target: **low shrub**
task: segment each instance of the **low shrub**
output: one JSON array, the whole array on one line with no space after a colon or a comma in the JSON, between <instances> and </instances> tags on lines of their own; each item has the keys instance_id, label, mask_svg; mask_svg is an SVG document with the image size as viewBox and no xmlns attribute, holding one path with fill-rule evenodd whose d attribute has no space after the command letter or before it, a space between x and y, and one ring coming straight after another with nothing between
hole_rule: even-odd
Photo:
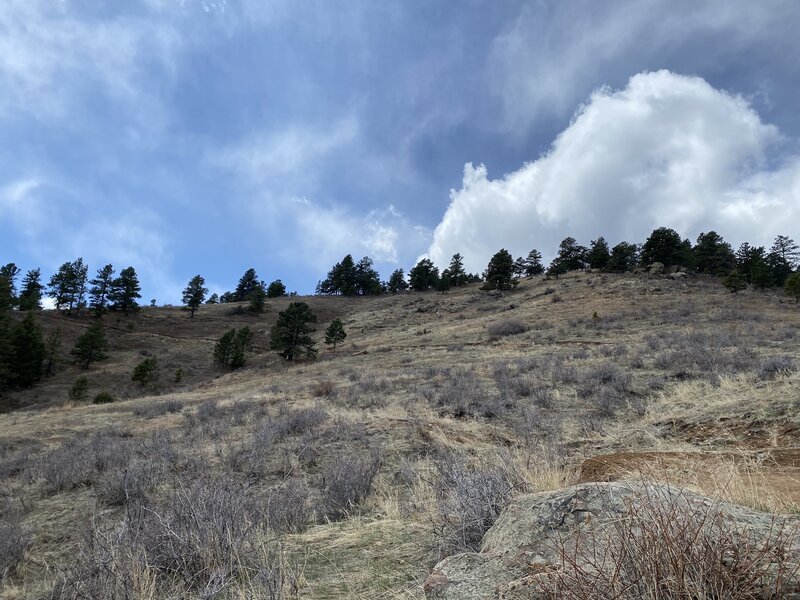
<instances>
[{"instance_id":1,"label":"low shrub","mask_svg":"<svg viewBox=\"0 0 800 600\"><path fill-rule=\"evenodd\" d=\"M507 320L499 321L492 323L487 326L487 330L490 336L497 337L502 337L524 333L528 330L528 326L521 321L513 319L509 319Z\"/></svg>"},{"instance_id":2,"label":"low shrub","mask_svg":"<svg viewBox=\"0 0 800 600\"><path fill-rule=\"evenodd\" d=\"M93 404L104 404L113 403L115 400L111 394L107 392L99 392L93 400Z\"/></svg>"},{"instance_id":3,"label":"low shrub","mask_svg":"<svg viewBox=\"0 0 800 600\"><path fill-rule=\"evenodd\" d=\"M369 494L372 488L373 482L379 471L382 463L382 455L378 452L373 450L349 453L336 456L323 467L323 511L327 518L334 520L343 518L357 509Z\"/></svg>"}]
</instances>

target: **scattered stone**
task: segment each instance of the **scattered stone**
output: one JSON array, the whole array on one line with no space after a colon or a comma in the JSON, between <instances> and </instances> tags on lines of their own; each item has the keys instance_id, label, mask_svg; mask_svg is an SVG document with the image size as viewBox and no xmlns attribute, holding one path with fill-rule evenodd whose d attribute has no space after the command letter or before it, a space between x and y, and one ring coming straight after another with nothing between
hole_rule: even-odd
<instances>
[{"instance_id":1,"label":"scattered stone","mask_svg":"<svg viewBox=\"0 0 800 600\"><path fill-rule=\"evenodd\" d=\"M665 265L660 262L655 262L650 265L648 270L651 275L662 275L665 270Z\"/></svg>"}]
</instances>

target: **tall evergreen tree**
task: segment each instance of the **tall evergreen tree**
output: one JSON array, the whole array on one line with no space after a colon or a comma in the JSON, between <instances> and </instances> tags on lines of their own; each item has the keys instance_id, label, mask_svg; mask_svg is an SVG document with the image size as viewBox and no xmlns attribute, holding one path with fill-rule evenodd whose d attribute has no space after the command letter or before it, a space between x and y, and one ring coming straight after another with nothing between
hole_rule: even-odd
<instances>
[{"instance_id":1,"label":"tall evergreen tree","mask_svg":"<svg viewBox=\"0 0 800 600\"><path fill-rule=\"evenodd\" d=\"M205 284L204 278L198 274L191 279L183 291L182 299L184 304L190 311L190 318L194 316L195 312L203 302L208 291L204 284Z\"/></svg>"},{"instance_id":2,"label":"tall evergreen tree","mask_svg":"<svg viewBox=\"0 0 800 600\"><path fill-rule=\"evenodd\" d=\"M660 227L652 232L646 241L642 249L640 259L641 264L646 267L658 261L666 266L674 265L691 266L691 243L687 240L682 240L680 236L675 230L665 227Z\"/></svg>"},{"instance_id":3,"label":"tall evergreen tree","mask_svg":"<svg viewBox=\"0 0 800 600\"><path fill-rule=\"evenodd\" d=\"M113 302L112 307L115 310L121 310L126 315L133 311L138 310L139 306L137 300L142 297L140 293L141 289L135 269L131 266L121 270L119 276L114 280L109 299Z\"/></svg>"},{"instance_id":4,"label":"tall evergreen tree","mask_svg":"<svg viewBox=\"0 0 800 600\"><path fill-rule=\"evenodd\" d=\"M734 294L737 294L738 292L747 288L747 282L744 276L735 269L722 279L722 284Z\"/></svg>"},{"instance_id":5,"label":"tall evergreen tree","mask_svg":"<svg viewBox=\"0 0 800 600\"><path fill-rule=\"evenodd\" d=\"M286 287L280 279L277 279L269 284L267 288L266 294L268 298L276 298L283 297L287 295Z\"/></svg>"},{"instance_id":6,"label":"tall evergreen tree","mask_svg":"<svg viewBox=\"0 0 800 600\"><path fill-rule=\"evenodd\" d=\"M449 269L444 269L441 274L437 283L436 290L443 294L447 292L452 286L452 282L450 273Z\"/></svg>"},{"instance_id":7,"label":"tall evergreen tree","mask_svg":"<svg viewBox=\"0 0 800 600\"><path fill-rule=\"evenodd\" d=\"M40 329L30 311L23 320L17 324L13 331L11 339L11 359L10 370L14 384L20 387L30 387L41 378L43 370L43 363L45 356L45 348Z\"/></svg>"},{"instance_id":8,"label":"tall evergreen tree","mask_svg":"<svg viewBox=\"0 0 800 600\"><path fill-rule=\"evenodd\" d=\"M542 263L542 254L536 249L532 249L527 256L525 260L525 264L524 275L529 278L543 274L545 270L544 266Z\"/></svg>"},{"instance_id":9,"label":"tall evergreen tree","mask_svg":"<svg viewBox=\"0 0 800 600\"><path fill-rule=\"evenodd\" d=\"M55 274L50 278L48 294L55 302L56 308L60 310L66 307L68 314L72 314L74 309L77 313L83 305L86 289L88 268L81 257L74 261L63 263Z\"/></svg>"},{"instance_id":10,"label":"tall evergreen tree","mask_svg":"<svg viewBox=\"0 0 800 600\"><path fill-rule=\"evenodd\" d=\"M767 262L772 272L773 278L777 286L783 286L788 276L797 268L798 260L800 260L800 251L797 244L790 238L779 234L775 239L767 257Z\"/></svg>"},{"instance_id":11,"label":"tall evergreen tree","mask_svg":"<svg viewBox=\"0 0 800 600\"><path fill-rule=\"evenodd\" d=\"M702 233L698 236L696 245L692 249L695 267L698 272L713 275L725 275L731 272L736 266L736 258L729 244L718 234L714 230L707 233Z\"/></svg>"},{"instance_id":12,"label":"tall evergreen tree","mask_svg":"<svg viewBox=\"0 0 800 600\"><path fill-rule=\"evenodd\" d=\"M464 267L462 254L457 253L452 256L448 270L447 268L450 284L455 287L460 287L466 284L468 278Z\"/></svg>"},{"instance_id":13,"label":"tall evergreen tree","mask_svg":"<svg viewBox=\"0 0 800 600\"><path fill-rule=\"evenodd\" d=\"M579 245L573 237L568 237L560 242L557 259L562 268L568 271L585 269L587 263L587 258L588 250L586 247Z\"/></svg>"},{"instance_id":14,"label":"tall evergreen tree","mask_svg":"<svg viewBox=\"0 0 800 600\"><path fill-rule=\"evenodd\" d=\"M612 248L610 257L605 269L607 272L616 272L620 273L633 270L639 261L638 252L639 250L637 245L622 241Z\"/></svg>"},{"instance_id":15,"label":"tall evergreen tree","mask_svg":"<svg viewBox=\"0 0 800 600\"><path fill-rule=\"evenodd\" d=\"M248 295L249 302L248 309L255 314L260 315L264 311L267 294L265 290L263 282L260 282Z\"/></svg>"},{"instance_id":16,"label":"tall evergreen tree","mask_svg":"<svg viewBox=\"0 0 800 600\"><path fill-rule=\"evenodd\" d=\"M41 302L44 286L41 282L41 273L39 267L28 271L22 281L22 287L19 296L19 308L22 311L37 310L42 309Z\"/></svg>"},{"instance_id":17,"label":"tall evergreen tree","mask_svg":"<svg viewBox=\"0 0 800 600\"><path fill-rule=\"evenodd\" d=\"M17 296L16 279L20 272L20 270L15 263L8 263L0 268L0 277L5 278L8 283L8 293L11 299L11 306L17 306Z\"/></svg>"},{"instance_id":18,"label":"tall evergreen tree","mask_svg":"<svg viewBox=\"0 0 800 600\"><path fill-rule=\"evenodd\" d=\"M408 289L409 285L406 281L403 269L398 267L391 275L387 284L387 288L390 293L395 294Z\"/></svg>"},{"instance_id":19,"label":"tall evergreen tree","mask_svg":"<svg viewBox=\"0 0 800 600\"><path fill-rule=\"evenodd\" d=\"M89 305L97 316L100 316L107 308L114 284L114 268L110 263L97 270L96 277L89 281L91 286L90 291L90 300Z\"/></svg>"},{"instance_id":20,"label":"tall evergreen tree","mask_svg":"<svg viewBox=\"0 0 800 600\"><path fill-rule=\"evenodd\" d=\"M338 344L344 341L347 335L344 329L342 321L339 319L334 319L330 324L325 333L324 341L326 345L332 345L335 351L337 344Z\"/></svg>"},{"instance_id":21,"label":"tall evergreen tree","mask_svg":"<svg viewBox=\"0 0 800 600\"><path fill-rule=\"evenodd\" d=\"M4 315L8 311L15 305L15 300L11 281L9 280L7 276L0 274L0 314Z\"/></svg>"},{"instance_id":22,"label":"tall evergreen tree","mask_svg":"<svg viewBox=\"0 0 800 600\"><path fill-rule=\"evenodd\" d=\"M311 311L309 306L303 302L291 302L285 311L280 312L276 323L271 330L270 341L270 349L277 350L284 359L290 361L299 356L303 355L313 359L317 353L314 343L309 334L315 330L308 325L317 321L316 316Z\"/></svg>"},{"instance_id":23,"label":"tall evergreen tree","mask_svg":"<svg viewBox=\"0 0 800 600\"><path fill-rule=\"evenodd\" d=\"M76 361L85 369L88 369L92 362L99 361L107 358L106 352L108 345L101 322L98 321L90 325L84 333L77 339L74 347L71 352L76 357Z\"/></svg>"},{"instance_id":24,"label":"tall evergreen tree","mask_svg":"<svg viewBox=\"0 0 800 600\"><path fill-rule=\"evenodd\" d=\"M784 287L785 294L794 297L796 303L800 302L800 273L795 273L789 276L788 276L785 282Z\"/></svg>"},{"instance_id":25,"label":"tall evergreen tree","mask_svg":"<svg viewBox=\"0 0 800 600\"><path fill-rule=\"evenodd\" d=\"M379 295L382 291L382 287L379 274L373 267L373 260L369 257L365 255L358 263L355 268L356 288L356 293L360 295Z\"/></svg>"},{"instance_id":26,"label":"tall evergreen tree","mask_svg":"<svg viewBox=\"0 0 800 600\"><path fill-rule=\"evenodd\" d=\"M513 269L513 273L514 277L519 279L525 276L526 266L526 259L520 255L514 262Z\"/></svg>"},{"instance_id":27,"label":"tall evergreen tree","mask_svg":"<svg viewBox=\"0 0 800 600\"><path fill-rule=\"evenodd\" d=\"M501 249L492 257L484 274L484 284L481 288L489 290L493 289L506 290L516 286L518 282L514 277L514 261L512 256L506 249Z\"/></svg>"},{"instance_id":28,"label":"tall evergreen tree","mask_svg":"<svg viewBox=\"0 0 800 600\"><path fill-rule=\"evenodd\" d=\"M262 284L256 273L255 269L249 268L242 276L239 280L237 286L232 295L232 302L239 302L248 301L250 296L257 288L262 286Z\"/></svg>"},{"instance_id":29,"label":"tall evergreen tree","mask_svg":"<svg viewBox=\"0 0 800 600\"><path fill-rule=\"evenodd\" d=\"M568 271L561 261L557 257L553 259L545 272L546 277L550 278L551 277L559 278L559 276L564 274Z\"/></svg>"},{"instance_id":30,"label":"tall evergreen tree","mask_svg":"<svg viewBox=\"0 0 800 600\"><path fill-rule=\"evenodd\" d=\"M590 242L590 248L587 257L588 266L592 269L606 269L611 256L608 244L604 238L601 236Z\"/></svg>"},{"instance_id":31,"label":"tall evergreen tree","mask_svg":"<svg viewBox=\"0 0 800 600\"><path fill-rule=\"evenodd\" d=\"M439 273L438 269L429 258L423 258L409 271L409 284L411 288L416 291L422 291L435 288L439 278Z\"/></svg>"},{"instance_id":32,"label":"tall evergreen tree","mask_svg":"<svg viewBox=\"0 0 800 600\"><path fill-rule=\"evenodd\" d=\"M358 293L358 278L356 266L352 255L347 254L341 262L335 264L328 273L326 278L317 285L317 294L328 295L354 295Z\"/></svg>"}]
</instances>

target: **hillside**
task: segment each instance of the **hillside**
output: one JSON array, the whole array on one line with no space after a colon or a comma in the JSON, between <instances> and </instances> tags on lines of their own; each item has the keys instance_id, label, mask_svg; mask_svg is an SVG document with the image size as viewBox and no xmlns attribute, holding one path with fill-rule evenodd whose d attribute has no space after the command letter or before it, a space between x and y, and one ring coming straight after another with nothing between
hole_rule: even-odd
<instances>
[{"instance_id":1,"label":"hillside","mask_svg":"<svg viewBox=\"0 0 800 600\"><path fill-rule=\"evenodd\" d=\"M670 279L580 272L554 280L526 279L512 292L486 292L472 285L443 294L427 293L367 298L301 297L318 317L319 359L288 364L268 349L267 331L292 298L271 300L264 315L231 314L232 305L203 306L194 319L178 308L146 308L129 317L106 316L110 358L89 368L90 396L108 390L118 401L108 405L66 403L68 389L83 370L65 363L54 377L13 398L19 408L0 417L0 576L8 568L0 593L5 598L165 598L423 598L422 583L437 559L478 545L483 532L514 497L525 492L556 489L572 483L646 476L671 482L761 510L795 513L800 502L800 308L780 296L752 291L731 295L713 278ZM245 325L255 331L255 347L243 369L228 373L212 364L213 343L228 329ZM159 390L146 395L129 380L134 366L146 356L156 356L163 368ZM64 360L76 337L92 320L43 313L43 330L62 330ZM335 352L322 346L322 330L336 317L343 319L349 337Z\"/></svg>"}]
</instances>

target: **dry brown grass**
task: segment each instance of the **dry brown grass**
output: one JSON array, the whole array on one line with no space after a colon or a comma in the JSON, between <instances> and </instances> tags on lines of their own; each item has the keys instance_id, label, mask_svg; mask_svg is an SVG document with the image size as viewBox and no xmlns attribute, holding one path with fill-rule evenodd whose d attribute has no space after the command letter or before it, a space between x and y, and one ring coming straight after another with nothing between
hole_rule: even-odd
<instances>
[{"instance_id":1,"label":"dry brown grass","mask_svg":"<svg viewBox=\"0 0 800 600\"><path fill-rule=\"evenodd\" d=\"M530 279L502 298L491 298L474 286L441 294L407 294L377 298L306 298L320 318L318 337L329 319L343 318L348 341L334 352L322 348L318 361L287 364L266 350L266 332L286 299L271 302L264 316L230 315L226 306L204 307L192 321L177 309L149 309L132 318L133 328L110 321L111 359L89 370L90 396L105 389L121 400L105 405L65 404L66 390L79 372L72 366L20 398L23 403L39 402L48 408L0 414L0 466L23 460L31 464L0 482L0 494L20 506L33 542L17 573L0 583L3 596L34 599L47 592L58 569L69 564L93 514L106 529L120 524L127 508L102 505L94 478L69 491L47 492L35 467L38 460L70 440L88 441L96 432L111 431L124 442L149 448L154 431L169 436L175 456L161 484L147 496L155 503L169 499L175 478L226 474L248 486L247 497L259 503L289 482L307 485L309 521L302 532L280 534L287 563L298 574L300 598L421 598L420 584L437 556L434 521L438 510L436 461L450 454L470 465L490 464L500 455L511 486L509 494L555 489L574 482L582 460L608 452L733 451L797 446L800 426L796 402L797 372L760 379L757 370L762 356L789 355L799 358L800 310L757 292L733 298L717 283L700 279L684 284L629 276L573 274L553 282ZM326 521L323 500L326 461L345 452L381 450L384 460L368 495L341 522ZM793 510L793 498L780 483L788 478L764 460L743 468L740 462L698 482L698 489L762 509ZM212 344L223 331L246 324L256 332L255 349L244 369L229 374L211 364ZM146 351L167 369L183 368L186 375L179 385L167 378L159 394L144 396L129 384L130 373ZM458 373L466 373L471 390L480 390L479 410L454 416L453 403L464 388L451 387ZM714 361L672 366L665 358L671 349L697 347ZM86 323L46 314L46 326L65 330L65 349ZM320 423L281 429L297 411L320 409L326 415ZM512 320L524 325L518 334L489 339L487 327ZM165 400L182 404L180 412L159 412ZM754 357L746 363L735 353L743 348ZM552 304L551 286L563 301ZM264 435L267 424L279 433Z\"/></svg>"}]
</instances>

